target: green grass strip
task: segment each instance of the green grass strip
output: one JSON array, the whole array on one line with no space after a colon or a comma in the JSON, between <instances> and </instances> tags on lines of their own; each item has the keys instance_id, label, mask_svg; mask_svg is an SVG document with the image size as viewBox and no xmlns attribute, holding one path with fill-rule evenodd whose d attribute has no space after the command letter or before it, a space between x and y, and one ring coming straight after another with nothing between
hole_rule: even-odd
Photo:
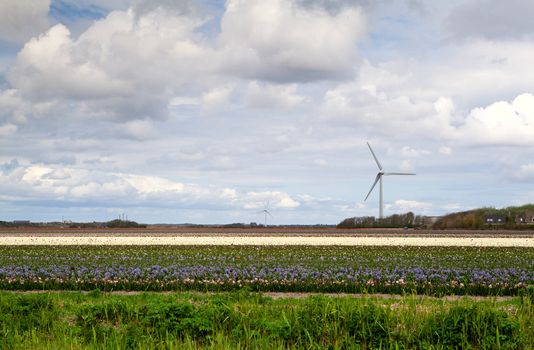
<instances>
[{"instance_id":1,"label":"green grass strip","mask_svg":"<svg viewBox=\"0 0 534 350\"><path fill-rule=\"evenodd\" d=\"M529 349L534 342L534 291L530 289L521 296L504 300L465 298L454 300L409 295L397 298L384 298L369 296L357 298L347 296L335 297L319 295L303 298L272 298L246 291L226 293L167 293L113 294L96 291L87 293L75 292L28 293L12 292L0 292L0 349L200 349L391 349Z\"/></svg>"}]
</instances>

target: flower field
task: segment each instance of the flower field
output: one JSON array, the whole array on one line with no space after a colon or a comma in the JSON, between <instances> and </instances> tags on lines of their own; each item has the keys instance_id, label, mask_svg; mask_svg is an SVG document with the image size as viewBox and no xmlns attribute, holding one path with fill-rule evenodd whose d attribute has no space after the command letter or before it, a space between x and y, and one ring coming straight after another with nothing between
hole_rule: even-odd
<instances>
[{"instance_id":1,"label":"flower field","mask_svg":"<svg viewBox=\"0 0 534 350\"><path fill-rule=\"evenodd\" d=\"M516 295L534 283L534 249L521 247L488 247L338 246L55 246L0 246L0 289L9 290L125 290L176 291L192 290L209 291L227 291L247 288L253 291L378 293L412 293L434 295Z\"/></svg>"}]
</instances>

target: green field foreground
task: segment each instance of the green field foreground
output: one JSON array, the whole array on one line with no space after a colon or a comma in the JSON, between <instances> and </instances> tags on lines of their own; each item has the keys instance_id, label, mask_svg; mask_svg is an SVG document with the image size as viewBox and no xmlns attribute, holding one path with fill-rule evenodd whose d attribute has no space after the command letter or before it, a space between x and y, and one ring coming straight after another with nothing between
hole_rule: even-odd
<instances>
[{"instance_id":1,"label":"green field foreground","mask_svg":"<svg viewBox=\"0 0 534 350\"><path fill-rule=\"evenodd\" d=\"M531 349L534 342L534 290L529 288L520 296L500 299L492 298L461 297L453 300L426 296L407 295L394 297L362 296L357 298L350 296L312 296L296 298L272 298L245 290L221 293L178 292L162 293L106 293L98 291L86 292L0 292L0 348L5 349L221 349L324 349Z\"/></svg>"}]
</instances>

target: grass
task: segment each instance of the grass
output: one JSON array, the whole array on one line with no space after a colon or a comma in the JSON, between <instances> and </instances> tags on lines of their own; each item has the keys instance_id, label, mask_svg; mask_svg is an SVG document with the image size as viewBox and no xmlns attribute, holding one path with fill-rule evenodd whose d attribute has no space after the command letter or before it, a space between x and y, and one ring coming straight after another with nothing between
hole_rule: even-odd
<instances>
[{"instance_id":1,"label":"grass","mask_svg":"<svg viewBox=\"0 0 534 350\"><path fill-rule=\"evenodd\" d=\"M113 247L2 247L0 251L0 296L0 349L364 349L531 349L534 342L534 248L367 247L229 247L217 246L163 247L159 246ZM318 296L274 299L262 295L257 291L398 293L397 297L384 299L365 293L362 298ZM507 299L465 297L454 300L419 295L513 295ZM145 291L134 293L108 293L112 291ZM156 293L148 290L174 292ZM43 290L72 290L52 292Z\"/></svg>"},{"instance_id":2,"label":"grass","mask_svg":"<svg viewBox=\"0 0 534 350\"><path fill-rule=\"evenodd\" d=\"M463 298L454 301L423 296L407 295L397 298L382 298L367 296L361 298L320 296L274 299L245 290L223 293L165 293L111 294L96 290L88 293L74 292L23 293L17 292L0 292L0 348L7 349L218 349L415 349L529 349L534 342L534 289L528 288L522 296L504 300Z\"/></svg>"}]
</instances>

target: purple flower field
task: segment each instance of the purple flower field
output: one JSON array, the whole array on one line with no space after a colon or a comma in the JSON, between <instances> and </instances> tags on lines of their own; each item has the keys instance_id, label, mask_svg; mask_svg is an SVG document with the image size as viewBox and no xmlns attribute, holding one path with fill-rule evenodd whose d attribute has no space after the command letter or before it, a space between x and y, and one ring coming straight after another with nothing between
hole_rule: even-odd
<instances>
[{"instance_id":1,"label":"purple flower field","mask_svg":"<svg viewBox=\"0 0 534 350\"><path fill-rule=\"evenodd\" d=\"M246 287L258 291L321 292L414 293L435 295L458 294L483 295L515 295L528 286L534 284L534 248L373 247L223 247L219 246L203 247L31 247L0 247L0 288L12 290L54 289L89 290L98 288L102 290L233 290Z\"/></svg>"}]
</instances>

